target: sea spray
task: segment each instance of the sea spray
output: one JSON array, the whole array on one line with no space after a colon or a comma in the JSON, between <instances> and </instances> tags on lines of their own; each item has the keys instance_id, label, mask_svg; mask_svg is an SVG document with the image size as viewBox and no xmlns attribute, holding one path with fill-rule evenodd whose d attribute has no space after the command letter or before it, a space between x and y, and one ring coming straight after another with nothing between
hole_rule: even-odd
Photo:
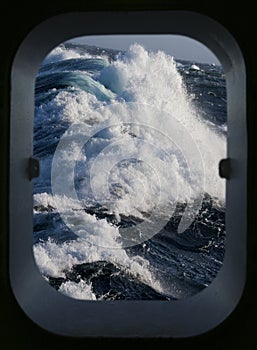
<instances>
[{"instance_id":1,"label":"sea spray","mask_svg":"<svg viewBox=\"0 0 257 350\"><path fill-rule=\"evenodd\" d=\"M132 298L143 299L141 292L133 294L135 283L151 287L155 291L175 298L195 293L191 280L200 289L211 281L220 267L215 261L222 261L224 251L223 242L224 238L223 209L225 202L225 181L218 176L218 162L226 154L226 139L217 126L211 127L201 116L187 92L184 81L173 58L160 51L156 53L147 51L136 43L127 51L108 59L104 56L95 55L62 46L49 55L39 71L36 87L35 130L34 149L42 165L41 177L35 181L34 231L35 241L34 250L35 258L41 272L49 281L53 278L63 278L63 283L55 287L64 293L88 299L101 298L98 290L99 282L85 273L86 280L69 280L70 272L76 266L81 266L88 271L99 262L109 262L111 267L103 269L105 276L120 286L124 283L109 276L121 275ZM192 224L188 230L178 238L176 231L185 211L197 198L201 199L199 208L190 219ZM138 236L130 238L128 250L124 246L123 234L132 229ZM102 298L130 298L120 291L107 294ZM184 268L188 266L189 276L181 274L177 264L178 260ZM60 79L59 69L73 73L66 76L65 84ZM194 254L194 266L187 252L188 246ZM203 259L204 251L214 254L216 260L210 260L207 254ZM149 298L161 298L148 290ZM164 223L157 227L150 224L154 221ZM57 184L62 192L55 191L53 183ZM212 232L210 238L205 238L208 232ZM193 74L203 74L200 69ZM70 187L74 196L69 196ZM204 268L210 265L210 272ZM85 293L80 292L84 285ZM216 219L218 227L213 224ZM43 83L42 76L47 78ZM195 269L202 272L197 274Z\"/></svg>"}]
</instances>

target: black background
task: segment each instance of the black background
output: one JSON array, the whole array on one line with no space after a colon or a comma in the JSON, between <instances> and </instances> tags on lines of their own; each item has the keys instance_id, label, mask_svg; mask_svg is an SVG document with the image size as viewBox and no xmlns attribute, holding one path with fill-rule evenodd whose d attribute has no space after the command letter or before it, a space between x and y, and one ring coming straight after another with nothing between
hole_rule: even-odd
<instances>
[{"instance_id":1,"label":"black background","mask_svg":"<svg viewBox=\"0 0 257 350\"><path fill-rule=\"evenodd\" d=\"M14 345L19 348L25 345L27 349L54 345L58 348L64 345L71 347L83 346L83 348L120 346L153 348L192 349L229 349L234 347L250 349L257 349L257 199L257 176L256 172L257 150L257 58L256 50L257 40L257 12L255 8L255 0L236 1L184 0L91 0L71 0L67 1L47 0L36 1L31 5L10 0L2 0L0 6L0 133L0 264L0 333L1 349ZM221 324L210 332L192 338L180 339L109 339L104 338L90 339L82 339L62 337L46 332L33 323L22 311L14 298L10 287L8 269L8 197L9 145L10 73L13 58L19 45L28 32L36 25L49 17L66 12L81 11L117 11L145 10L182 10L199 12L208 16L219 22L231 32L241 48L245 60L247 72L247 119L248 141L248 191L247 202L248 206L247 255L247 281L243 296L233 313Z\"/></svg>"}]
</instances>

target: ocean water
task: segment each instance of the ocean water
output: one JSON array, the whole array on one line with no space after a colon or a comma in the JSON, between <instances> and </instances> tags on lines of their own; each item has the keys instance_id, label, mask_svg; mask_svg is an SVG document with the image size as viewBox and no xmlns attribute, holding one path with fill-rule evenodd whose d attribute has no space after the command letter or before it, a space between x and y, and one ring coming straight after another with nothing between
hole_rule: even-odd
<instances>
[{"instance_id":1,"label":"ocean water","mask_svg":"<svg viewBox=\"0 0 257 350\"><path fill-rule=\"evenodd\" d=\"M222 67L208 64L177 60L161 51L151 52L134 43L126 52L65 43L57 47L45 58L38 72L35 87L34 154L40 161L40 177L34 180L34 256L40 272L49 284L60 292L77 299L92 300L174 300L192 296L211 284L221 268L225 252L225 181L218 176L218 163L226 154L226 85Z\"/></svg>"}]
</instances>

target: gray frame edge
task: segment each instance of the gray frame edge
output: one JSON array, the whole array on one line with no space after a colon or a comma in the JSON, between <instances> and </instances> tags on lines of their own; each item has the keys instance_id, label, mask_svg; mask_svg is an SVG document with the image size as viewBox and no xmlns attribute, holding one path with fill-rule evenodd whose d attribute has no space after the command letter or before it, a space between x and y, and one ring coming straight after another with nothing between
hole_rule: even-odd
<instances>
[{"instance_id":1,"label":"gray frame edge","mask_svg":"<svg viewBox=\"0 0 257 350\"><path fill-rule=\"evenodd\" d=\"M208 17L193 12L175 11L145 12L99 12L69 13L50 18L33 29L21 44L13 63L11 83L10 188L10 281L15 296L22 309L33 321L43 328L54 333L68 336L89 337L188 337L206 332L221 323L233 310L239 301L244 288L246 271L246 163L247 157L246 134L246 106L245 67L241 51L234 39L226 29ZM27 160L33 153L34 87L34 80L40 64L49 51L62 42L81 35L119 34L170 34L190 36L201 42L213 51L220 61L226 74L228 97L228 156L232 162L232 175L226 186L227 198L226 226L227 230L226 251L223 266L212 284L195 296L177 301L122 301L106 302L77 300L67 297L56 291L43 279L35 263L32 248L33 216L32 200L33 184L27 177ZM240 139L240 150L237 146Z\"/></svg>"}]
</instances>

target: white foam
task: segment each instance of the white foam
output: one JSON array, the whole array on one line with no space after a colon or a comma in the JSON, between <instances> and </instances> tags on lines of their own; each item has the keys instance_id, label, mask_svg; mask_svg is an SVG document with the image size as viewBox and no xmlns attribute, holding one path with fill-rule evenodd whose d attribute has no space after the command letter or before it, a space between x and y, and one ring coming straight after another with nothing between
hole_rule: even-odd
<instances>
[{"instance_id":1,"label":"white foam","mask_svg":"<svg viewBox=\"0 0 257 350\"><path fill-rule=\"evenodd\" d=\"M115 163L115 156L117 161L131 157L148 162L145 166L132 167L125 169L116 167L116 173L112 171L110 181L116 179L120 181L121 188L127 187L122 198L117 202L121 212L134 214L134 204L143 198L146 207L141 210L148 210L150 202L156 198L160 183L163 189L162 196L168 195L161 201L164 205L168 204L167 196L172 201L175 197L179 200L188 200L193 197L199 195L197 188L201 189L199 183L201 175L198 168L190 169L190 177L188 173L184 149L190 151L194 142L202 157L205 182L205 191L224 202L225 194L225 181L218 176L218 163L226 154L226 142L224 136L212 130L196 113L185 91L181 77L177 71L173 58L161 52L155 53L148 53L140 45L133 45L127 54L103 69L97 77L99 81L116 93L116 98L109 104L97 101L94 95L81 91L74 95L66 91L59 93L51 104L43 107L48 112L55 106L59 118L74 123L81 122L89 124L88 135L92 134L92 126L108 128L99 137L91 140L90 151L87 155L87 166L95 165L94 174L84 173L80 188L86 198L90 196L87 184L90 176L101 187L104 183L104 173L97 168L110 169L111 163ZM127 133L122 126L126 122L135 123ZM172 194L170 188L179 188L179 196ZM132 139L131 134L139 137ZM150 174L154 175L149 182ZM152 128L144 128L142 124ZM102 147L106 148L99 154ZM77 128L75 133L81 132ZM149 173L151 166L153 171ZM78 136L73 134L74 139ZM67 158L69 153L67 148Z\"/></svg>"},{"instance_id":2,"label":"white foam","mask_svg":"<svg viewBox=\"0 0 257 350\"><path fill-rule=\"evenodd\" d=\"M62 44L61 44L55 48L47 55L42 63L43 64L47 64L55 62L69 59L80 58L91 58L92 56L87 53L86 52L82 54L77 51L76 50L71 48L67 48Z\"/></svg>"},{"instance_id":3,"label":"white foam","mask_svg":"<svg viewBox=\"0 0 257 350\"><path fill-rule=\"evenodd\" d=\"M46 276L59 277L65 277L65 272L71 269L73 265L101 261L108 261L116 265L122 270L158 291L162 292L161 284L150 270L149 262L140 256L129 257L123 248L117 249L105 249L95 245L88 244L87 241L79 239L69 242L58 244L49 239L48 241L38 243L34 245L34 254L37 265L39 268L41 273Z\"/></svg>"},{"instance_id":4,"label":"white foam","mask_svg":"<svg viewBox=\"0 0 257 350\"><path fill-rule=\"evenodd\" d=\"M96 300L96 297L91 288L91 284L87 284L85 281L81 280L81 281L77 283L70 281L61 284L60 288L57 290L60 292L75 299L86 300Z\"/></svg>"},{"instance_id":5,"label":"white foam","mask_svg":"<svg viewBox=\"0 0 257 350\"><path fill-rule=\"evenodd\" d=\"M65 277L65 272L71 269L73 265L103 261L108 261L118 266L123 270L151 286L156 290L161 291L162 287L149 269L149 262L140 256L129 257L117 239L120 235L118 228L108 223L105 219L99 220L94 215L90 215L82 211L75 211L71 209L73 205L72 201L67 205L70 199L53 197L49 194L39 194L34 196L37 204L45 206L50 205L55 207L63 205L66 211L62 213L71 224L76 225L76 229L80 234L80 238L75 240L62 243L57 243L49 238L48 241L40 242L34 245L34 254L36 262L42 274L47 276L58 277ZM66 210L69 205L71 210Z\"/></svg>"},{"instance_id":6,"label":"white foam","mask_svg":"<svg viewBox=\"0 0 257 350\"><path fill-rule=\"evenodd\" d=\"M200 71L200 67L194 64L190 66L190 69L198 71Z\"/></svg>"},{"instance_id":7,"label":"white foam","mask_svg":"<svg viewBox=\"0 0 257 350\"><path fill-rule=\"evenodd\" d=\"M220 160L226 156L226 142L225 137L212 129L198 116L185 90L182 79L176 68L173 58L161 52L149 53L138 45L133 45L125 55L121 55L101 71L95 78L107 88L112 90L113 98L109 103L98 101L95 96L84 91L71 92L62 90L55 98L38 109L36 118L51 118L57 121L65 121L76 126L66 132L66 147L61 150L62 166L55 179L65 191L68 179L71 184L74 176L82 206L88 204L101 203L119 219L119 214L142 216L142 212L154 212L159 216L172 214L172 205L178 201L189 201L206 192L224 202L225 198L225 181L218 176L218 165ZM104 219L100 220L82 210L74 211L75 202L64 195L56 196L37 194L34 202L58 208L70 228L75 227L80 239L59 244L51 240L40 242L34 246L35 259L42 273L53 277L64 276L65 272L75 264L103 260L112 262L158 291L162 291L162 287L149 267L148 261L139 256L129 257L119 243L120 233L118 228L109 223ZM68 293L80 296L82 285L67 284L63 288ZM90 137L85 154L81 153L76 140ZM75 156L77 160L75 172L69 172L70 163ZM62 59L63 49L58 48L55 57ZM124 167L124 160L134 158L138 162L127 162ZM92 137L98 129L102 129L101 133ZM200 154L200 158L195 156L195 150ZM94 297L89 293L88 298Z\"/></svg>"}]
</instances>

